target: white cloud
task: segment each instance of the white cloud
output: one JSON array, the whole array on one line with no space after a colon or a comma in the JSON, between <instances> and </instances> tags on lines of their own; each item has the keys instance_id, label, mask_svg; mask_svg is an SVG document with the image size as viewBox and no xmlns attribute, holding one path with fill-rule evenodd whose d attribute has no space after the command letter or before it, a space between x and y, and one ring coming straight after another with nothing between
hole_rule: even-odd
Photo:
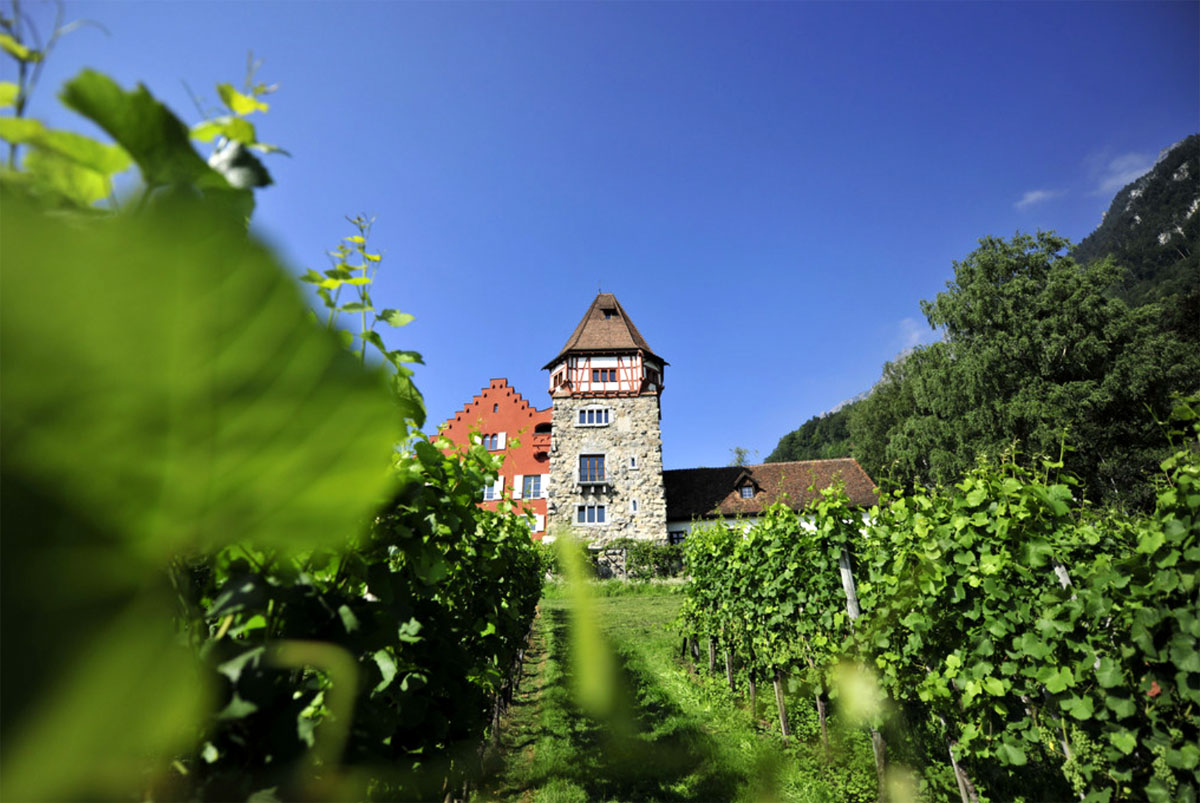
<instances>
[{"instance_id":1,"label":"white cloud","mask_svg":"<svg viewBox=\"0 0 1200 803\"><path fill-rule=\"evenodd\" d=\"M899 323L899 339L902 352L908 352L920 345L934 342L940 339L940 333L929 326L927 320L910 317L905 317Z\"/></svg>"},{"instance_id":2,"label":"white cloud","mask_svg":"<svg viewBox=\"0 0 1200 803\"><path fill-rule=\"evenodd\" d=\"M1031 206L1045 202L1065 194L1066 192L1050 190L1038 189L1025 192L1021 199L1014 203L1014 207L1020 210L1026 209Z\"/></svg>"},{"instance_id":3,"label":"white cloud","mask_svg":"<svg viewBox=\"0 0 1200 803\"><path fill-rule=\"evenodd\" d=\"M1135 153L1129 153L1112 158L1099 172L1097 187L1093 194L1100 195L1111 195L1149 171L1154 166L1154 158L1153 154Z\"/></svg>"}]
</instances>

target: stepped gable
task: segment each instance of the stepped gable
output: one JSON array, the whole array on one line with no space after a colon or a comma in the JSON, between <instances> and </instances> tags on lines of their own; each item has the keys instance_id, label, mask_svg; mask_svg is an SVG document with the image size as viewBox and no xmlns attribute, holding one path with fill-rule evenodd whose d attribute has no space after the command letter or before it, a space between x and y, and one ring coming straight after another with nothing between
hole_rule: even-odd
<instances>
[{"instance_id":1,"label":"stepped gable","mask_svg":"<svg viewBox=\"0 0 1200 803\"><path fill-rule=\"evenodd\" d=\"M724 517L761 515L767 507L786 494L789 507L799 510L817 495L811 488L824 489L840 478L844 482L851 504L862 507L872 506L876 502L875 484L853 457L836 459L786 462L741 466L668 470L663 472L668 521L677 521ZM751 498L742 498L740 488L747 484L753 485L754 493Z\"/></svg>"},{"instance_id":2,"label":"stepped gable","mask_svg":"<svg viewBox=\"0 0 1200 803\"><path fill-rule=\"evenodd\" d=\"M549 369L570 352L595 353L633 352L642 351L664 364L668 364L654 353L613 294L600 292L596 297L560 352L544 366L543 370Z\"/></svg>"}]
</instances>

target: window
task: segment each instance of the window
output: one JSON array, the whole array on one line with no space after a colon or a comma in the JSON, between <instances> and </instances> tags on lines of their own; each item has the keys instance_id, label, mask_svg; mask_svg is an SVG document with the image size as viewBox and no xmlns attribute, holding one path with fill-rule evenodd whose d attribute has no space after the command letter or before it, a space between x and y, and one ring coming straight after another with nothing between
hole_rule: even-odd
<instances>
[{"instance_id":1,"label":"window","mask_svg":"<svg viewBox=\"0 0 1200 803\"><path fill-rule=\"evenodd\" d=\"M498 450L498 434L492 434L483 436L483 444L486 449L491 450Z\"/></svg>"},{"instance_id":2,"label":"window","mask_svg":"<svg viewBox=\"0 0 1200 803\"><path fill-rule=\"evenodd\" d=\"M603 483L605 480L605 455L581 455L579 459L579 481L582 483Z\"/></svg>"},{"instance_id":3,"label":"window","mask_svg":"<svg viewBox=\"0 0 1200 803\"><path fill-rule=\"evenodd\" d=\"M616 314L616 310L613 308L602 309L602 311L605 319L607 320L613 318Z\"/></svg>"},{"instance_id":4,"label":"window","mask_svg":"<svg viewBox=\"0 0 1200 803\"><path fill-rule=\"evenodd\" d=\"M668 542L673 545L681 544L684 540L687 534L686 531L681 530L679 531L668 531Z\"/></svg>"},{"instance_id":5,"label":"window","mask_svg":"<svg viewBox=\"0 0 1200 803\"><path fill-rule=\"evenodd\" d=\"M637 460L637 456L630 456L630 469L637 469L638 467Z\"/></svg>"},{"instance_id":6,"label":"window","mask_svg":"<svg viewBox=\"0 0 1200 803\"><path fill-rule=\"evenodd\" d=\"M606 505L579 505L577 508L577 523L582 524L604 524L606 521Z\"/></svg>"},{"instance_id":7,"label":"window","mask_svg":"<svg viewBox=\"0 0 1200 803\"><path fill-rule=\"evenodd\" d=\"M602 368L598 369L592 369L592 382L613 382L617 381L617 369L613 368Z\"/></svg>"},{"instance_id":8,"label":"window","mask_svg":"<svg viewBox=\"0 0 1200 803\"><path fill-rule=\"evenodd\" d=\"M637 513L638 509L638 503L637 499L631 499L631 513Z\"/></svg>"},{"instance_id":9,"label":"window","mask_svg":"<svg viewBox=\"0 0 1200 803\"><path fill-rule=\"evenodd\" d=\"M523 479L523 483L522 494L524 498L537 498L541 496L541 479L540 475L526 475Z\"/></svg>"},{"instance_id":10,"label":"window","mask_svg":"<svg viewBox=\"0 0 1200 803\"><path fill-rule=\"evenodd\" d=\"M610 422L610 411L607 407L598 409L593 408L579 410L578 425L583 426L607 426Z\"/></svg>"},{"instance_id":11,"label":"window","mask_svg":"<svg viewBox=\"0 0 1200 803\"><path fill-rule=\"evenodd\" d=\"M740 490L741 498L746 499L753 498L754 494L754 489L752 485L745 485L741 486Z\"/></svg>"},{"instance_id":12,"label":"window","mask_svg":"<svg viewBox=\"0 0 1200 803\"><path fill-rule=\"evenodd\" d=\"M552 382L552 386L556 388L563 384L565 372L560 371L554 375Z\"/></svg>"},{"instance_id":13,"label":"window","mask_svg":"<svg viewBox=\"0 0 1200 803\"><path fill-rule=\"evenodd\" d=\"M498 411L498 403L494 403L493 406L493 413L497 413Z\"/></svg>"},{"instance_id":14,"label":"window","mask_svg":"<svg viewBox=\"0 0 1200 803\"><path fill-rule=\"evenodd\" d=\"M482 493L482 501L491 501L496 499L495 486L496 485L490 484L484 486Z\"/></svg>"}]
</instances>

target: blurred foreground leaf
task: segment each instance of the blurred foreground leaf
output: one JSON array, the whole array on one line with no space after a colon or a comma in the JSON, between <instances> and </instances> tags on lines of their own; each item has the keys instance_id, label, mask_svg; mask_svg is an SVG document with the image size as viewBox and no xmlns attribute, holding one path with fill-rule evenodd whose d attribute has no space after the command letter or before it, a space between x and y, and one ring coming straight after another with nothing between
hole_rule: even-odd
<instances>
[{"instance_id":1,"label":"blurred foreground leaf","mask_svg":"<svg viewBox=\"0 0 1200 803\"><path fill-rule=\"evenodd\" d=\"M160 764L196 737L206 693L170 628L174 597L165 568L178 557L241 541L280 554L340 543L365 526L361 511L373 509L387 493L389 454L402 429L382 373L363 370L328 333L311 324L297 290L273 257L222 211L204 203L164 201L140 215L90 219L44 215L6 194L0 224L0 492L4 499L0 599L3 665L0 669L0 737L4 745L0 797L10 800L139 795L149 766Z\"/></svg>"}]
</instances>

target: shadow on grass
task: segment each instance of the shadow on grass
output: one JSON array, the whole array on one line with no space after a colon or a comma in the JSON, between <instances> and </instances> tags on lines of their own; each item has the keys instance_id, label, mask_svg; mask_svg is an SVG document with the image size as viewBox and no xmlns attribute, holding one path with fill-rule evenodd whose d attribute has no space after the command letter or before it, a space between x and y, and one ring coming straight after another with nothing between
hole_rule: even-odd
<instances>
[{"instance_id":1,"label":"shadow on grass","mask_svg":"<svg viewBox=\"0 0 1200 803\"><path fill-rule=\"evenodd\" d=\"M716 742L702 730L701 724L674 705L652 679L645 675L631 656L617 651L618 702L611 716L600 720L584 714L573 700L569 650L570 613L562 606L543 611L548 662L541 692L542 715L539 734L520 734L526 738L506 745L509 751L526 747L536 739L536 753L522 780L525 790L536 790L534 801L603 800L732 800L746 780L723 763Z\"/></svg>"}]
</instances>

